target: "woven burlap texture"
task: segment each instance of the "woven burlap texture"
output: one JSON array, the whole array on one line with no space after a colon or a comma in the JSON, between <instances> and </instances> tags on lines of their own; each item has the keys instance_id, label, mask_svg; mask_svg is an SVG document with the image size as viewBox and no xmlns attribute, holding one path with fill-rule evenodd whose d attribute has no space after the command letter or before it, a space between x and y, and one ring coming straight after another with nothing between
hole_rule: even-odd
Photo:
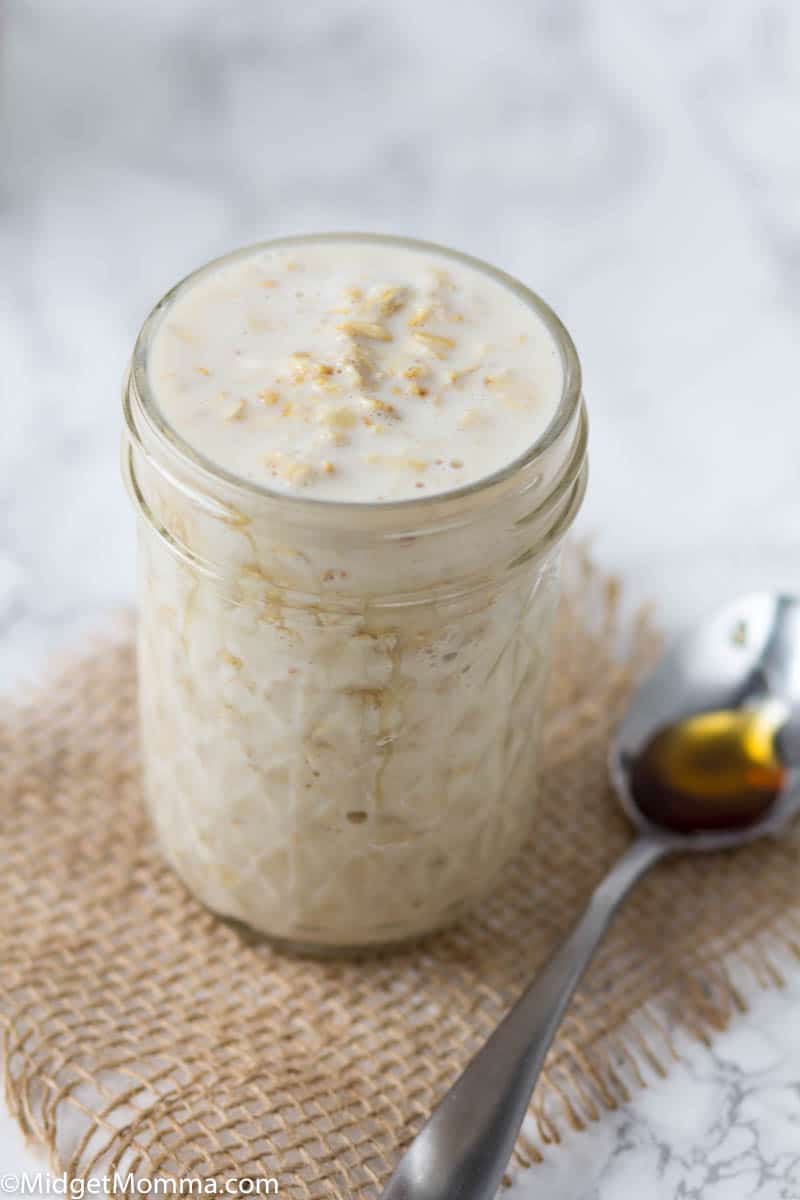
<instances>
[{"instance_id":1,"label":"woven burlap texture","mask_svg":"<svg viewBox=\"0 0 800 1200\"><path fill-rule=\"evenodd\" d=\"M605 763L609 738L636 677L655 652L655 637L642 620L620 631L616 587L585 564L572 571L561 610L543 755L543 787L533 837L500 889L471 920L413 950L363 962L316 962L288 958L204 911L160 861L142 804L138 773L134 660L130 635L107 639L53 674L45 688L5 708L1 730L0 1023L4 1030L6 1100L26 1135L49 1148L53 1168L78 1179L120 1171L141 1179L196 1177L220 1181L271 1176L290 1197L375 1197L404 1145L577 913L631 835L608 789ZM529 1166L569 1128L582 1128L670 1063L676 1026L706 1039L745 1001L729 967L732 960L757 984L780 983L774 948L797 953L800 940L800 845L790 839L708 859L675 860L656 869L628 901L572 1005L551 1053L515 1158Z\"/></svg>"}]
</instances>

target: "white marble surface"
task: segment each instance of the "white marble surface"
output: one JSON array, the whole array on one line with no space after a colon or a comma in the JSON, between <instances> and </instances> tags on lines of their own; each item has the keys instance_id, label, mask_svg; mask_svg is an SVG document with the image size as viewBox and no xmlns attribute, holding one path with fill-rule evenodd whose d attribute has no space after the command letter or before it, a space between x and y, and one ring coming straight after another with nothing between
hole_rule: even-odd
<instances>
[{"instance_id":1,"label":"white marble surface","mask_svg":"<svg viewBox=\"0 0 800 1200\"><path fill-rule=\"evenodd\" d=\"M672 1068L666 1080L640 1094L635 1101L582 1133L573 1134L547 1155L544 1163L517 1176L506 1200L650 1200L796 1200L800 1195L800 1026L800 973L794 972L784 993L766 993L755 998L750 1011L716 1039L711 1052L684 1038L678 1038L681 1061Z\"/></svg>"},{"instance_id":2,"label":"white marble surface","mask_svg":"<svg viewBox=\"0 0 800 1200\"><path fill-rule=\"evenodd\" d=\"M7 685L76 632L132 596L132 522L117 474L118 389L126 357L147 306L184 271L232 245L286 232L339 227L405 232L461 246L519 274L549 298L573 331L583 359L592 421L592 482L581 524L605 561L625 572L632 597L657 596L665 623L674 625L741 587L800 584L800 399L800 7L791 0L459 0L252 2L5 0L0 20L0 502L0 678ZM765 997L709 1053L688 1046L685 1065L613 1117L562 1147L517 1187L514 1197L619 1200L630 1197L782 1200L800 1196L800 971L783 994ZM8 1120L0 1121L0 1170L15 1171L29 1160Z\"/></svg>"}]
</instances>

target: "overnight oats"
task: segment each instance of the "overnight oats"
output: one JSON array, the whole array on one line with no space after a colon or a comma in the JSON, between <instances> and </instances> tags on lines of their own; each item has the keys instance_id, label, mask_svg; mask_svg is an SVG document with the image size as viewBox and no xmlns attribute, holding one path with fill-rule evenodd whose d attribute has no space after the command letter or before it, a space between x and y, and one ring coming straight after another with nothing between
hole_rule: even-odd
<instances>
[{"instance_id":1,"label":"overnight oats","mask_svg":"<svg viewBox=\"0 0 800 1200\"><path fill-rule=\"evenodd\" d=\"M557 592L560 543L582 500L586 477L586 430L577 358L569 337L552 312L521 284L479 262L437 247L390 238L332 235L279 241L238 252L201 269L164 297L140 333L126 385L124 470L139 516L139 668L145 790L164 854L191 890L207 905L288 945L317 950L381 945L420 935L457 919L488 890L529 833L535 809L537 742Z\"/></svg>"}]
</instances>

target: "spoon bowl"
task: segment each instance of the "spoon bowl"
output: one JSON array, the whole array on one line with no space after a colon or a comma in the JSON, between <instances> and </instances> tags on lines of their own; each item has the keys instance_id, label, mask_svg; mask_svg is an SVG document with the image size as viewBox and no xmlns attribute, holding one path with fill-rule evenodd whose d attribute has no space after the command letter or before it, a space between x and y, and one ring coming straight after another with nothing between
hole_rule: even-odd
<instances>
[{"instance_id":1,"label":"spoon bowl","mask_svg":"<svg viewBox=\"0 0 800 1200\"><path fill-rule=\"evenodd\" d=\"M784 741L797 741L794 731L800 724L800 598L763 592L747 595L718 611L677 640L650 675L635 692L609 751L609 772L615 791L629 820L642 835L670 838L676 850L705 852L728 849L782 830L800 806L800 781L791 761L784 761L781 781L770 803L753 803L750 820L739 820L746 797L730 804L727 814L717 798L712 803L696 789L690 799L696 807L696 822L692 828L676 827L665 813L663 821L656 820L649 805L644 811L635 794L636 767L659 733L677 728L704 714L748 714L762 735L765 768L774 765L765 754L781 730L793 733Z\"/></svg>"}]
</instances>

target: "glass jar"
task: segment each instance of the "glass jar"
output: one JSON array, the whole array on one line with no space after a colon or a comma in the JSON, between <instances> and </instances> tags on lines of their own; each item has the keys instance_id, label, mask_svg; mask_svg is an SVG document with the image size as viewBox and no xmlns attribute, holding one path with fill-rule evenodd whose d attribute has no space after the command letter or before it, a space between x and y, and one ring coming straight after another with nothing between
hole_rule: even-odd
<instances>
[{"instance_id":1,"label":"glass jar","mask_svg":"<svg viewBox=\"0 0 800 1200\"><path fill-rule=\"evenodd\" d=\"M519 283L467 258L511 288L542 317L562 356L564 385L559 407L546 433L502 471L448 493L392 502L344 503L288 496L237 478L196 453L162 418L148 382L148 355L154 332L192 276L162 299L140 332L125 387L124 475L138 514L138 655L142 750L146 793L163 852L185 883L211 910L246 923L286 946L314 951L359 949L413 938L459 919L491 886L528 834L535 811L537 743L558 587L559 547L586 490L586 429L577 356L568 334L548 307Z\"/></svg>"}]
</instances>

